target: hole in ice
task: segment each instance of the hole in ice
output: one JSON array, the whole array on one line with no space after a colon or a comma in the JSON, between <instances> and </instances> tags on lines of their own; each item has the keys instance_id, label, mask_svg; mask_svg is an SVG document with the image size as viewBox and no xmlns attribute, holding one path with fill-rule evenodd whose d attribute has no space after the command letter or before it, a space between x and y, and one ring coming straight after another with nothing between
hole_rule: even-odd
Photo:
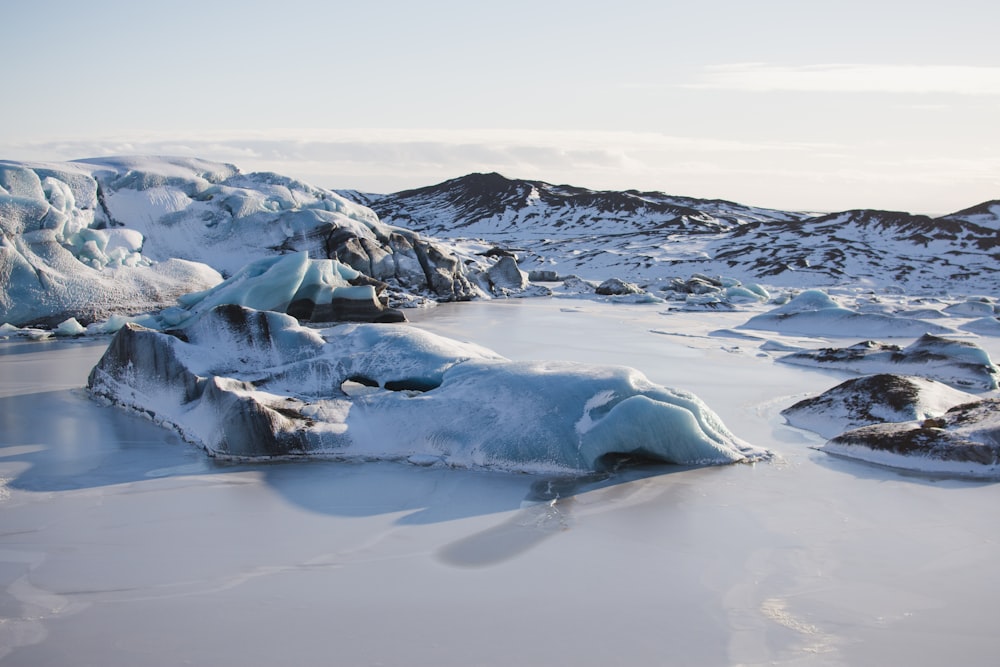
<instances>
[{"instance_id":1,"label":"hole in ice","mask_svg":"<svg viewBox=\"0 0 1000 667\"><path fill-rule=\"evenodd\" d=\"M673 463L662 458L653 457L641 451L635 452L608 452L597 459L595 466L597 470L607 472L613 472L622 469L669 465Z\"/></svg>"},{"instance_id":2,"label":"hole in ice","mask_svg":"<svg viewBox=\"0 0 1000 667\"><path fill-rule=\"evenodd\" d=\"M346 394L351 397L364 395L376 392L380 390L377 382L362 376L353 376L345 380L341 385L341 390Z\"/></svg>"}]
</instances>

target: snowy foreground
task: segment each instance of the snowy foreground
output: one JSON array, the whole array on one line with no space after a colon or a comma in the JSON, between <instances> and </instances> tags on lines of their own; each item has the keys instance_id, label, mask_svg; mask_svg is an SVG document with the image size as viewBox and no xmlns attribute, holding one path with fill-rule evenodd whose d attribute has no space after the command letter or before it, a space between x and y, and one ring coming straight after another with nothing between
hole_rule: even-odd
<instances>
[{"instance_id":1,"label":"snowy foreground","mask_svg":"<svg viewBox=\"0 0 1000 667\"><path fill-rule=\"evenodd\" d=\"M543 665L733 665L992 664L1000 647L994 628L998 604L989 582L1000 554L995 513L1000 487L994 480L904 472L822 452L826 438L789 425L780 412L859 377L858 370L775 362L799 350L848 349L861 338L833 328L825 334L743 328L752 315L768 312L683 312L658 304L633 305L561 298L447 304L408 314L415 328L489 349L516 364L538 359L639 368L651 384L682 388L700 397L738 439L774 453L774 459L749 465L696 467L661 465L578 475L517 474L389 462L298 461L243 463L220 461L143 418L91 401L83 387L109 340L0 341L0 500L1 664L202 665L325 664ZM988 401L997 391L968 384L943 389L926 380L912 385L916 419L947 411L954 400ZM968 316L940 322L996 360L1000 339L967 332ZM835 431L858 415L819 408L820 426ZM944 379L968 383L969 375L935 366ZM907 335L892 340L905 350L918 338Z\"/></svg>"}]
</instances>

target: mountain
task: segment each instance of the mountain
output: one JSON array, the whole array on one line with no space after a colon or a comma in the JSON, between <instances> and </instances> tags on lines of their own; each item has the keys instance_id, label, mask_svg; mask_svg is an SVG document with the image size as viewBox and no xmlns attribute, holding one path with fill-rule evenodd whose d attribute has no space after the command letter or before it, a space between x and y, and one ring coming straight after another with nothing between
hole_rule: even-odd
<instances>
[{"instance_id":1,"label":"mountain","mask_svg":"<svg viewBox=\"0 0 1000 667\"><path fill-rule=\"evenodd\" d=\"M656 192L600 191L536 181L511 179L494 173L469 175L432 186L385 195L343 192L372 208L382 221L443 239L479 239L518 251L523 269L547 269L598 279L613 275L644 283L697 273L717 274L782 286L826 286L847 284L921 291L942 289L947 284L961 291L995 290L1000 284L996 269L1000 255L1000 201L992 201L938 218L899 212L855 210L823 215L746 206L726 201L678 197Z\"/></svg>"},{"instance_id":2,"label":"mountain","mask_svg":"<svg viewBox=\"0 0 1000 667\"><path fill-rule=\"evenodd\" d=\"M376 195L342 191L348 198L354 197L374 210L387 221L434 236L455 236L459 229L462 234L528 234L532 232L587 233L610 235L647 232L651 230L697 234L725 231L749 221L770 220L798 220L802 214L745 206L722 200L702 200L654 192L624 191L595 191L568 185L554 185L540 181L513 180L496 173L477 173L446 181L437 185L385 195Z\"/></svg>"}]
</instances>

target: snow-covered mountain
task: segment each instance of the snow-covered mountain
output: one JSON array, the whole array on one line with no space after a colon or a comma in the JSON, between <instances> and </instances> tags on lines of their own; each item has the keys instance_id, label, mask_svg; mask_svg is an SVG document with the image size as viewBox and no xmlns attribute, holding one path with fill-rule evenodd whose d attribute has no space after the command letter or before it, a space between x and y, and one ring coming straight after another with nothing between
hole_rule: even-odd
<instances>
[{"instance_id":1,"label":"snow-covered mountain","mask_svg":"<svg viewBox=\"0 0 1000 667\"><path fill-rule=\"evenodd\" d=\"M477 239L517 250L524 269L549 269L600 280L615 275L641 284L696 273L729 275L740 279L793 287L842 285L897 286L910 291L940 291L946 283L959 291L990 291L1000 285L996 268L1000 259L1000 201L988 202L939 218L896 212L857 210L822 215L751 207L720 200L704 200L639 191L609 192L524 180L511 180L495 174L473 174L424 188L383 195L342 192L372 208L384 221L440 238Z\"/></svg>"}]
</instances>

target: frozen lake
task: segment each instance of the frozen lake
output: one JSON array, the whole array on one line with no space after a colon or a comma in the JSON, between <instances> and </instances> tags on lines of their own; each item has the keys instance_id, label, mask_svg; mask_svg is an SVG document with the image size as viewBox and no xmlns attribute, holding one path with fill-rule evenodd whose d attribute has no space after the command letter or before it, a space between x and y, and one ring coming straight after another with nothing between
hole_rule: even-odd
<instances>
[{"instance_id":1,"label":"frozen lake","mask_svg":"<svg viewBox=\"0 0 1000 667\"><path fill-rule=\"evenodd\" d=\"M301 462L247 465L220 463L147 421L92 402L81 387L108 341L0 342L0 665L559 665L988 665L1000 651L997 563L1000 559L1000 484L911 475L828 456L809 448L820 440L786 425L777 412L800 398L826 390L848 376L777 364L750 339L726 331L748 319L748 313L665 313L662 305L612 305L576 300L533 299L453 304L408 314L416 326L484 345L512 359L556 359L635 366L657 383L694 392L719 414L735 435L780 454L772 463L691 469L660 465L605 477L569 479L376 463ZM993 339L976 339L998 359Z\"/></svg>"}]
</instances>

